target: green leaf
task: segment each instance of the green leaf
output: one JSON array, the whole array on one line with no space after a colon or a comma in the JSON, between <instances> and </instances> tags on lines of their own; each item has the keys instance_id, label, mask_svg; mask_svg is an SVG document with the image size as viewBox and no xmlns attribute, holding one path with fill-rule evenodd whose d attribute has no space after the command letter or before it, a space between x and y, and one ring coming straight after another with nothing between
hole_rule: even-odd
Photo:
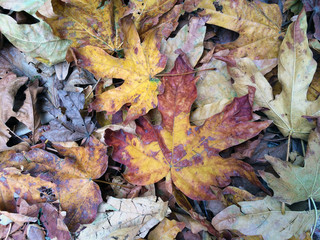
<instances>
[{"instance_id":1,"label":"green leaf","mask_svg":"<svg viewBox=\"0 0 320 240\"><path fill-rule=\"evenodd\" d=\"M66 40L62 40L55 36L54 36L50 27L47 23L41 21L38 23L30 25L26 24L18 25L14 19L9 16L4 14L0 14L0 29L1 33L5 35L8 40L16 47L21 51L30 56L35 58L40 61L50 65L58 63L64 61L68 48L72 41Z\"/></svg>"}]
</instances>

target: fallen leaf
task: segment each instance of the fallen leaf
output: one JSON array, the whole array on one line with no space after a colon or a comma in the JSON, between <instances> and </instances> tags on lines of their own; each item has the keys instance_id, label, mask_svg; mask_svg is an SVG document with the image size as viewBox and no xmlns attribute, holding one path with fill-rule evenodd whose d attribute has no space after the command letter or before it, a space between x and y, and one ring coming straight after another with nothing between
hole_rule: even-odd
<instances>
[{"instance_id":1,"label":"fallen leaf","mask_svg":"<svg viewBox=\"0 0 320 240\"><path fill-rule=\"evenodd\" d=\"M185 226L186 225L182 222L178 222L174 220L170 220L167 218L165 218L165 219L161 221L159 225L155 226L157 227L151 231L148 236L148 240L156 240L160 239L165 240L174 240L177 234L183 230Z\"/></svg>"},{"instance_id":2,"label":"fallen leaf","mask_svg":"<svg viewBox=\"0 0 320 240\"><path fill-rule=\"evenodd\" d=\"M303 4L301 0L287 0L284 2L283 11L291 10L289 11L293 12L296 15L298 15L301 11L303 7Z\"/></svg>"},{"instance_id":3,"label":"fallen leaf","mask_svg":"<svg viewBox=\"0 0 320 240\"><path fill-rule=\"evenodd\" d=\"M49 18L40 15L51 27L55 35L59 36L62 39L72 40L71 47L77 48L89 45L99 47L111 53L120 49L122 42L120 38L120 30L118 24L120 18L125 9L122 5L121 0L116 0L101 2L97 0L83 1L66 1L52 0L52 5L54 13L58 15L57 17Z\"/></svg>"},{"instance_id":4,"label":"fallen leaf","mask_svg":"<svg viewBox=\"0 0 320 240\"><path fill-rule=\"evenodd\" d=\"M282 86L282 92L274 99L271 86L249 58L237 59L234 62L235 65L229 67L229 72L231 76L235 81L234 87L238 94L242 95L246 93L248 85L256 88L255 102L261 107L270 109L264 112L274 123L285 137L291 134L292 137L307 140L309 134L311 130L315 125L301 116L305 115L310 116L315 116L319 114L320 104L320 100L312 102L306 100L308 87L312 80L312 77L316 69L316 62L312 57L312 53L308 46L308 41L306 35L306 31L307 25L305 12L301 12L296 22L292 23L289 27L280 48L278 71L279 80Z\"/></svg>"},{"instance_id":5,"label":"fallen leaf","mask_svg":"<svg viewBox=\"0 0 320 240\"><path fill-rule=\"evenodd\" d=\"M7 190L4 182L1 191L7 195L4 203L6 207L10 206L9 202L14 200L14 192L29 202L34 203L44 201L47 193L53 193L53 196L49 195L48 198L59 198L62 209L68 212L65 221L71 231L75 231L79 223L88 223L93 221L96 215L98 206L102 201L100 190L98 186L92 179L96 179L102 176L106 170L108 163L107 150L106 146L96 139L90 137L85 147L75 147L67 148L54 144L53 145L61 157L41 149L33 149L27 152L19 153L12 151L3 152L1 156L1 163L0 168L11 167L15 167L19 168L23 166L24 172L32 174L30 175L16 173L14 176L17 180L11 178L5 181L11 181L12 187ZM21 189L19 193L16 189ZM34 189L32 193L30 189ZM27 194L23 194L26 190Z\"/></svg>"},{"instance_id":6,"label":"fallen leaf","mask_svg":"<svg viewBox=\"0 0 320 240\"><path fill-rule=\"evenodd\" d=\"M79 85L84 86L88 85L92 85L96 83L95 79L93 78L89 72L82 69L75 68L70 75L66 82L65 82L63 90L65 91L72 92L81 92L83 91L83 87L79 87Z\"/></svg>"},{"instance_id":7,"label":"fallen leaf","mask_svg":"<svg viewBox=\"0 0 320 240\"><path fill-rule=\"evenodd\" d=\"M262 235L264 240L279 240L288 239L293 236L299 236L300 234L310 230L314 222L315 216L314 210L310 211L290 211L288 208L283 216L281 212L281 203L268 196L265 199L256 201L239 202L238 205L233 205L225 209L212 219L212 225L219 231L226 229L239 231L245 235Z\"/></svg>"},{"instance_id":8,"label":"fallen leaf","mask_svg":"<svg viewBox=\"0 0 320 240\"><path fill-rule=\"evenodd\" d=\"M21 108L16 111L17 112L13 111L14 105L14 99L17 93L19 88L25 84L28 79L25 77L17 77L14 73L9 73L0 80L0 87L1 91L0 104L2 106L0 114L0 151L11 149L7 146L7 142L11 136L9 133L9 128L5 125L8 120L12 117L14 117L21 122L25 122L29 127L33 125L34 121L34 115L28 115L33 112L32 98L30 94L27 93L28 100L24 102Z\"/></svg>"},{"instance_id":9,"label":"fallen leaf","mask_svg":"<svg viewBox=\"0 0 320 240\"><path fill-rule=\"evenodd\" d=\"M194 17L194 18L190 19L190 23L182 27L174 38L170 38L166 41L162 41L161 46L161 52L167 56L167 62L166 66L165 71L170 71L174 66L175 61L179 54L174 52L178 49L181 49L187 56L189 60L192 67L196 65L202 55L203 51L203 42L206 30L205 24L209 17L198 18Z\"/></svg>"},{"instance_id":10,"label":"fallen leaf","mask_svg":"<svg viewBox=\"0 0 320 240\"><path fill-rule=\"evenodd\" d=\"M121 59L113 57L100 48L90 46L84 47L75 52L80 62L79 65L87 69L95 75L97 79L105 77L110 78L121 78L125 81L120 87L107 91L97 96L91 106L94 110L101 111L105 111L109 114L115 114L124 104L131 104L126 118L126 122L133 120L146 113L151 109L157 107L157 96L160 90L161 90L159 80L155 75L163 70L166 63L165 56L160 54L157 46L154 32L145 37L145 40L141 43L137 32L133 23L130 18L122 18L122 27L124 34L126 40L123 45L125 58Z\"/></svg>"},{"instance_id":11,"label":"fallen leaf","mask_svg":"<svg viewBox=\"0 0 320 240\"><path fill-rule=\"evenodd\" d=\"M176 213L175 214L175 215L179 221L184 222L186 226L185 227L191 230L191 232L195 234L200 232L201 231L207 231L207 228L200 223L193 219L189 216L188 215L184 215ZM214 201L213 199L212 201Z\"/></svg>"},{"instance_id":12,"label":"fallen leaf","mask_svg":"<svg viewBox=\"0 0 320 240\"><path fill-rule=\"evenodd\" d=\"M113 132L107 129L105 137L106 143L114 147L113 154L113 159L127 166L125 177L129 182L139 185L146 185L154 183L166 177L169 184L173 181L176 186L189 197L196 200L215 199L210 187L214 186L223 187L229 184L231 176L242 176L247 178L255 184L261 186L250 165L232 158L224 159L219 156L220 151L240 143L256 135L270 124L269 122L249 122L252 118L251 113L252 109L250 99L254 98L252 91L249 96L237 98L220 113L208 119L206 123L200 127L190 126L189 119L191 105L196 97L196 79L193 74L183 75L179 74L192 71L192 67L188 64L185 55L180 55L176 61L175 68L169 73L179 75L163 78L165 93L159 96L159 109L162 115L162 125L153 127L144 117L138 118L136 131L138 136L121 131Z\"/></svg>"},{"instance_id":13,"label":"fallen leaf","mask_svg":"<svg viewBox=\"0 0 320 240\"><path fill-rule=\"evenodd\" d=\"M47 1L45 0L19 0L15 1L7 0L0 0L0 6L6 9L19 12L20 11L24 11L29 13L32 14L36 13L36 11Z\"/></svg>"},{"instance_id":14,"label":"fallen leaf","mask_svg":"<svg viewBox=\"0 0 320 240\"><path fill-rule=\"evenodd\" d=\"M320 2L318 0L308 1L302 0L303 4L306 11L307 12L312 12L311 16L312 18L314 30L314 33L312 34L316 39L320 40L320 14L319 10L320 6ZM311 22L308 24L312 26L312 22Z\"/></svg>"},{"instance_id":15,"label":"fallen leaf","mask_svg":"<svg viewBox=\"0 0 320 240\"><path fill-rule=\"evenodd\" d=\"M210 62L201 66L199 70L214 68L217 70L208 70L199 72L195 75L199 77L199 81L197 83L197 98L194 104L196 108L191 114L190 118L191 122L198 126L203 124L205 120L214 115L222 111L226 105L232 101L236 94L232 87L231 78L227 70L227 65L222 61L212 58Z\"/></svg>"},{"instance_id":16,"label":"fallen leaf","mask_svg":"<svg viewBox=\"0 0 320 240\"><path fill-rule=\"evenodd\" d=\"M86 227L80 233L78 239L91 239L94 235L94 239L106 239L106 235L110 240L112 235L114 237L123 236L119 239L135 239L136 236L142 238L146 236L150 229L160 222L165 216L171 212L168 207L168 203L163 201L155 196L148 197L145 197L129 199L120 199L109 197L106 203L100 204L97 216L93 223L84 225L80 228Z\"/></svg>"},{"instance_id":17,"label":"fallen leaf","mask_svg":"<svg viewBox=\"0 0 320 240\"><path fill-rule=\"evenodd\" d=\"M76 141L84 138L88 138L94 129L94 125L89 116L83 118L80 112L84 105L85 101L85 97L83 93L77 92L67 92L59 89L58 93L59 101L59 105L55 106L48 102L44 109L56 118L50 121L50 129L42 134L45 137L49 140L54 142L65 141ZM65 108L65 113L64 115L61 108Z\"/></svg>"},{"instance_id":18,"label":"fallen leaf","mask_svg":"<svg viewBox=\"0 0 320 240\"><path fill-rule=\"evenodd\" d=\"M207 24L213 24L239 33L239 37L233 42L221 45L224 48L231 49L230 53L234 56L239 57L247 56L252 59L269 59L278 57L278 54L280 43L282 16L278 5L274 4L268 4L258 1L251 2L244 0L235 1L231 0L222 0L212 3L212 0L202 0L197 7L204 10L198 13L201 16L210 15L211 18L207 21Z\"/></svg>"},{"instance_id":19,"label":"fallen leaf","mask_svg":"<svg viewBox=\"0 0 320 240\"><path fill-rule=\"evenodd\" d=\"M320 174L319 170L320 162L319 158L320 152L320 134L319 129L317 129L309 134L308 149L304 161L304 168L285 161L266 155L265 158L269 162L281 178L276 178L273 174L265 172L261 172L261 176L274 191L274 197L280 201L290 204L301 201L307 200L308 198L312 198L316 201L320 201L320 182L318 181Z\"/></svg>"},{"instance_id":20,"label":"fallen leaf","mask_svg":"<svg viewBox=\"0 0 320 240\"><path fill-rule=\"evenodd\" d=\"M12 44L20 50L28 55L37 59L43 62L52 65L64 61L68 49L70 44L70 40L63 40L53 35L52 31L49 25L42 21L31 25L27 24L17 24L15 20L9 16L4 14L0 14L0 30Z\"/></svg>"},{"instance_id":21,"label":"fallen leaf","mask_svg":"<svg viewBox=\"0 0 320 240\"><path fill-rule=\"evenodd\" d=\"M63 213L59 211L56 207L49 203L40 203L29 205L23 198L18 198L15 204L17 209L17 213L12 213L4 211L0 211L0 219L4 220L3 216L7 217L7 221L1 221L0 230L4 229L8 229L7 232L11 232L9 236L13 234L17 231L21 231L22 235L20 239L26 239L25 235L29 235L29 228L26 232L22 230L33 226L39 227L40 231L46 233L45 235L51 239L71 239L71 236L67 227L63 222L64 218ZM5 236L1 236L0 232L0 238L4 240ZM41 222L41 227L35 224ZM12 224L11 229L9 224Z\"/></svg>"},{"instance_id":22,"label":"fallen leaf","mask_svg":"<svg viewBox=\"0 0 320 240\"><path fill-rule=\"evenodd\" d=\"M131 0L129 3L129 10L127 10L126 15L130 13L132 13L134 22L139 34L145 33L146 32L152 28L157 24L159 23L160 19L161 16L171 10L177 1L178 0L153 0L145 1L135 0Z\"/></svg>"}]
</instances>

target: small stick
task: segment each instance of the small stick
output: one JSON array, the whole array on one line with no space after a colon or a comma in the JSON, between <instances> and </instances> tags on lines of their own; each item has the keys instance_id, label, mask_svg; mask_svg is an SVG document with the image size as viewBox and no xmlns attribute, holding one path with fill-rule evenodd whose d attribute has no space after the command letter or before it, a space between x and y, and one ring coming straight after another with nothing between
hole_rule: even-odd
<instances>
[{"instance_id":1,"label":"small stick","mask_svg":"<svg viewBox=\"0 0 320 240\"><path fill-rule=\"evenodd\" d=\"M184 73L172 74L166 74L168 73L160 74L156 74L155 77L166 77L175 76L179 76L186 75L199 72L212 70L216 70L216 68L207 68L209 69L196 70L189 72Z\"/></svg>"}]
</instances>

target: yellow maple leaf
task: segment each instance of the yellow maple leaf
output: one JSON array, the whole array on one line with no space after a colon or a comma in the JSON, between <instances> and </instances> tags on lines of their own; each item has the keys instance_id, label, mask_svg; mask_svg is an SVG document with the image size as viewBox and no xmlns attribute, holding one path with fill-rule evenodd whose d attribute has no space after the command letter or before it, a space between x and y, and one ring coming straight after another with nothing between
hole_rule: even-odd
<instances>
[{"instance_id":1,"label":"yellow maple leaf","mask_svg":"<svg viewBox=\"0 0 320 240\"><path fill-rule=\"evenodd\" d=\"M161 84L155 75L164 69L166 61L166 57L159 52L157 44L155 32L150 32L141 44L140 39L134 24L130 18L126 17L121 20L122 26L122 30L124 34L124 59L116 58L110 55L98 47L88 46L75 51L78 59L79 65L85 68L94 74L98 78L106 77L111 78L121 78L125 81L120 87L109 90L97 96L95 100L91 105L94 110L101 111L105 111L109 114L115 114L124 104L131 104L126 120L127 122L145 114L151 109L156 107L158 102L157 97Z\"/></svg>"}]
</instances>

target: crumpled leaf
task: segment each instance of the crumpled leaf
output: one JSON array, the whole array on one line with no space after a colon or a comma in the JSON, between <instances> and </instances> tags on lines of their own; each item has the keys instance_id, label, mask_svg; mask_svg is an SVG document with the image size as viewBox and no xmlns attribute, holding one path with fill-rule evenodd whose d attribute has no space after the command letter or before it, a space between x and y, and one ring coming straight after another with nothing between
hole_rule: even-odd
<instances>
[{"instance_id":1,"label":"crumpled leaf","mask_svg":"<svg viewBox=\"0 0 320 240\"><path fill-rule=\"evenodd\" d=\"M207 24L213 24L239 33L239 37L233 42L222 45L225 48L231 49L230 55L231 54L236 57L242 57L247 56L252 59L269 59L278 57L278 54L280 43L282 16L278 5L274 4L268 4L258 1L253 1L241 0L237 1L229 0L222 0L213 3L211 0L202 0L197 6L197 8L205 9L197 14L201 16L210 15L211 18L207 21Z\"/></svg>"},{"instance_id":2,"label":"crumpled leaf","mask_svg":"<svg viewBox=\"0 0 320 240\"><path fill-rule=\"evenodd\" d=\"M12 213L4 211L0 211L0 219L4 216L11 220L10 223L12 223L11 229L9 237L13 234L16 236L11 238L17 238L17 232L21 232L21 239L27 239L28 231L25 231L25 229L31 226L36 226L40 228L42 233L46 231L47 238L56 239L71 239L71 236L67 227L63 222L64 218L63 214L55 207L49 203L40 203L29 205L23 198L18 198L15 204L17 207L17 213ZM0 238L3 239L7 236L2 236L2 232L8 233L10 228L9 223L5 224L1 220L0 231ZM34 224L40 219L42 226L36 225Z\"/></svg>"},{"instance_id":3,"label":"crumpled leaf","mask_svg":"<svg viewBox=\"0 0 320 240\"><path fill-rule=\"evenodd\" d=\"M319 12L320 5L320 1L318 0L314 0L310 1L302 0L303 3L305 8L306 12L312 12L311 16L312 16L314 31L313 35L316 39L320 40L320 10ZM310 25L312 24L310 21Z\"/></svg>"},{"instance_id":4,"label":"crumpled leaf","mask_svg":"<svg viewBox=\"0 0 320 240\"><path fill-rule=\"evenodd\" d=\"M106 203L100 204L97 216L93 223L81 226L87 227L81 231L77 239L81 240L92 239L93 235L96 240L105 239L112 239L111 236L115 239L129 239L144 238L152 227L159 223L165 216L171 212L168 207L168 203L163 201L155 196L150 196L148 197L142 197L130 199L120 199L109 197Z\"/></svg>"},{"instance_id":5,"label":"crumpled leaf","mask_svg":"<svg viewBox=\"0 0 320 240\"><path fill-rule=\"evenodd\" d=\"M8 209L10 201L14 201L14 193L18 194L21 198L25 199L29 202L34 203L46 200L45 197L49 194L48 198L59 199L62 209L68 212L65 221L71 231L75 231L79 223L87 223L92 222L95 218L98 206L102 201L100 190L98 186L92 179L96 179L102 176L106 170L108 163L108 158L106 154L107 149L106 146L96 139L90 137L85 147L77 147L65 148L59 145L53 144L54 147L58 152L61 157L41 149L33 149L27 152L17 153L13 151L2 152L0 169L8 167L15 167L19 168L23 166L24 172L30 175L16 173L9 179L2 183L1 193L7 196L4 203ZM6 183L10 180L14 186L10 189L6 190ZM34 189L33 193L27 189ZM5 177L5 173L0 173ZM24 194L25 190L27 194Z\"/></svg>"},{"instance_id":6,"label":"crumpled leaf","mask_svg":"<svg viewBox=\"0 0 320 240\"><path fill-rule=\"evenodd\" d=\"M25 84L28 79L25 77L17 77L14 73L9 73L0 80L0 87L1 91L0 104L2 106L0 114L0 151L11 149L6 144L10 136L8 128L5 124L11 117L14 117L21 122L24 123L33 130L32 126L34 126L35 121L34 121L37 117L37 115L33 115L34 108L32 98L33 100L34 94L32 96L28 90L26 93L26 99L24 103L18 111L13 111L15 94L16 95L19 88Z\"/></svg>"},{"instance_id":7,"label":"crumpled leaf","mask_svg":"<svg viewBox=\"0 0 320 240\"><path fill-rule=\"evenodd\" d=\"M239 202L238 205L233 205L225 209L212 219L212 225L219 231L226 229L239 231L243 234L248 235L262 235L264 240L279 240L288 239L293 236L297 236L311 229L315 218L314 211L290 211L288 208L283 216L281 212L281 203L271 197L267 196L264 200Z\"/></svg>"},{"instance_id":8,"label":"crumpled leaf","mask_svg":"<svg viewBox=\"0 0 320 240\"><path fill-rule=\"evenodd\" d=\"M67 92L63 90L58 91L59 102L60 106L55 106L49 103L44 107L49 113L56 118L50 121L50 129L42 134L49 140L54 142L65 141L76 141L84 138L88 138L94 129L94 125L90 117L83 118L80 112L84 105L85 101L85 97L83 93L77 92ZM65 114L63 114L61 108L65 108Z\"/></svg>"},{"instance_id":9,"label":"crumpled leaf","mask_svg":"<svg viewBox=\"0 0 320 240\"><path fill-rule=\"evenodd\" d=\"M84 89L76 85L87 85L94 84L97 82L93 79L94 78L89 76L89 72L86 71L82 69L75 68L70 75L67 81L65 82L63 90L71 92L82 92L83 90Z\"/></svg>"},{"instance_id":10,"label":"crumpled leaf","mask_svg":"<svg viewBox=\"0 0 320 240\"><path fill-rule=\"evenodd\" d=\"M306 31L307 25L305 12L301 12L296 22L292 23L289 27L280 49L278 71L278 77L282 87L282 92L274 98L272 92L272 88L268 82L255 66L255 65L249 58L237 59L230 64L229 72L231 76L235 81L234 87L238 94L242 95L246 93L247 86L252 86L256 88L255 102L260 106L268 109L265 113L274 123L285 137L291 134L292 137L307 140L309 134L311 130L315 125L301 116L315 116L319 114L320 104L320 99L312 102L306 100L309 85L312 81L312 77L316 69L316 62L312 57L312 53L308 45L308 41L306 35Z\"/></svg>"},{"instance_id":11,"label":"crumpled leaf","mask_svg":"<svg viewBox=\"0 0 320 240\"><path fill-rule=\"evenodd\" d=\"M232 158L224 159L219 156L220 151L240 143L256 135L270 124L269 122L248 122L252 119L251 112L251 100L254 96L252 91L249 96L237 98L220 113L212 117L201 127L190 126L189 119L191 106L196 97L196 80L192 74L184 75L179 74L193 71L185 56L181 55L177 58L175 68L169 73L179 75L163 78L165 93L159 96L159 109L162 115L162 125L153 127L144 117L138 118L136 131L138 136L121 131L113 132L106 130L105 143L114 147L113 154L113 159L127 166L125 177L128 181L138 185L145 185L154 183L166 176L168 185L172 182L190 198L198 200L209 199L215 199L216 196L212 193L211 186L223 187L229 184L231 176L242 176L247 178L253 183L261 186L250 165Z\"/></svg>"},{"instance_id":12,"label":"crumpled leaf","mask_svg":"<svg viewBox=\"0 0 320 240\"><path fill-rule=\"evenodd\" d=\"M132 21L127 17L122 20L122 27L124 34L126 40L123 45L125 58L121 59L113 57L100 48L90 46L84 47L78 50L76 55L79 60L79 65L87 69L95 75L97 79L105 77L110 78L121 78L125 81L120 87L109 90L97 96L95 100L91 105L94 110L101 111L105 111L109 114L115 114L124 104L132 104L127 115L126 122L133 120L146 113L151 109L157 107L157 95L161 89L159 80L155 75L163 70L165 65L166 60L165 56L160 54L156 42L156 37L154 32L149 34L141 44L138 34Z\"/></svg>"},{"instance_id":13,"label":"crumpled leaf","mask_svg":"<svg viewBox=\"0 0 320 240\"><path fill-rule=\"evenodd\" d=\"M17 0L13 1L9 0L0 0L0 6L6 9L7 9L19 12L20 11L24 11L29 13L32 14L36 13L36 11L48 0Z\"/></svg>"},{"instance_id":14,"label":"crumpled leaf","mask_svg":"<svg viewBox=\"0 0 320 240\"><path fill-rule=\"evenodd\" d=\"M174 240L177 234L183 230L185 226L185 223L181 222L178 222L174 220L170 220L167 218L165 218L165 219L161 221L159 225L149 233L148 238L148 240L156 240L160 239L165 240Z\"/></svg>"},{"instance_id":15,"label":"crumpled leaf","mask_svg":"<svg viewBox=\"0 0 320 240\"><path fill-rule=\"evenodd\" d=\"M12 44L20 50L24 52L28 55L37 59L40 61L50 65L58 63L64 61L66 56L67 50L71 42L68 40L63 40L53 35L52 31L49 25L42 21L31 25L25 24L18 25L15 20L9 16L4 14L0 14L0 30Z\"/></svg>"},{"instance_id":16,"label":"crumpled leaf","mask_svg":"<svg viewBox=\"0 0 320 240\"><path fill-rule=\"evenodd\" d=\"M304 168L285 161L266 155L265 158L273 167L280 177L280 178L274 176L273 174L265 172L260 172L263 178L274 191L274 198L286 203L291 204L312 198L316 201L320 201L320 172L319 168L320 164L320 133L318 127L316 130L310 133L308 144L308 149L304 161Z\"/></svg>"},{"instance_id":17,"label":"crumpled leaf","mask_svg":"<svg viewBox=\"0 0 320 240\"><path fill-rule=\"evenodd\" d=\"M195 18L190 19L189 23L182 27L174 38L170 38L166 41L162 41L161 46L162 51L161 52L167 56L166 71L170 71L174 67L174 63L179 54L174 52L178 49L180 49L187 55L191 65L194 68L202 55L203 51L203 42L206 30L205 24L209 17L198 18L194 17Z\"/></svg>"},{"instance_id":18,"label":"crumpled leaf","mask_svg":"<svg viewBox=\"0 0 320 240\"><path fill-rule=\"evenodd\" d=\"M52 5L54 12L59 16L52 18L47 18L43 16L42 17L51 27L55 35L59 36L60 38L72 40L71 47L79 48L89 45L99 47L111 53L121 48L120 30L118 24L118 22L125 9L122 5L121 0L106 1L102 2L98 0L80 1L67 1L63 2L59 0L52 0Z\"/></svg>"}]
</instances>

